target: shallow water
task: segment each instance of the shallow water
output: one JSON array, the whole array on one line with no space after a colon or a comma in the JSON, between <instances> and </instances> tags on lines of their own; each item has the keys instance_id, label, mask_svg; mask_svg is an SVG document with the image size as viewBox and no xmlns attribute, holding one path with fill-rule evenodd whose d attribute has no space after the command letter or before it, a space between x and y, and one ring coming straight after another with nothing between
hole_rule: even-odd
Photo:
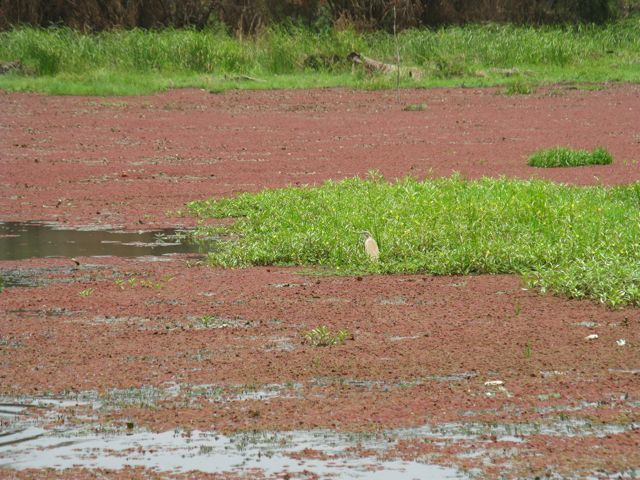
<instances>
[{"instance_id":1,"label":"shallow water","mask_svg":"<svg viewBox=\"0 0 640 480\"><path fill-rule=\"evenodd\" d=\"M188 433L180 431L169 431L161 433L143 432L128 434L97 435L89 433L84 435L52 434L41 435L41 429L33 428L22 434L32 436L31 440L3 448L0 458L0 468L51 468L62 469L77 466L92 468L120 469L126 466L138 466L166 471L197 471L211 473L230 472L247 473L253 469L258 469L268 476L284 473L301 473L309 470L320 476L338 475L342 478L354 478L383 479L398 475L403 478L457 479L455 469L408 461L378 461L373 458L361 458L342 455L345 441L325 432L296 432L281 434L254 434L227 436L212 433L196 431ZM300 452L306 448L313 448L338 457L327 460L302 458L296 459L289 456Z\"/></svg>"},{"instance_id":2,"label":"shallow water","mask_svg":"<svg viewBox=\"0 0 640 480\"><path fill-rule=\"evenodd\" d=\"M175 384L162 388L152 388L114 390L101 394L89 391L54 397L0 397L0 468L16 469L35 468L63 469L78 466L90 469L120 469L127 466L148 468L166 472L197 471L211 473L261 474L268 478L282 478L286 472L297 478L307 478L309 473L325 478L385 478L432 479L473 478L478 472L474 470L462 471L429 463L428 456L419 461L402 461L395 449L403 441L444 445L460 441L469 447L457 458L478 457L485 455L495 441L526 446L530 436L545 435L566 437L581 436L601 437L623 433L638 428L638 424L618 425L595 424L580 418L559 419L552 416L541 422L512 424L473 422L454 422L410 428L400 428L368 433L348 433L322 429L279 432L249 432L226 435L217 432L173 430L157 433L138 428L132 423L98 424L96 413L125 405L144 405L153 408L157 401L174 397L187 388L187 394L220 402L260 398L281 394L284 387L297 391L303 386L299 384L286 385L274 384L248 393L237 387L228 392L215 385L183 386ZM77 426L76 419L85 422Z\"/></svg>"},{"instance_id":3,"label":"shallow water","mask_svg":"<svg viewBox=\"0 0 640 480\"><path fill-rule=\"evenodd\" d=\"M25 222L0 222L0 260L18 260L30 258L57 257L111 256L132 257L178 253L199 253L200 249L199 245L187 242L183 231L173 229L134 232L126 231L79 229L68 229L55 224L49 224Z\"/></svg>"},{"instance_id":4,"label":"shallow water","mask_svg":"<svg viewBox=\"0 0 640 480\"><path fill-rule=\"evenodd\" d=\"M167 472L179 472L196 471L210 473L236 472L242 474L258 471L268 477L282 478L285 473L296 475L311 472L323 478L329 477L378 479L395 478L421 479L426 478L437 480L459 478L457 470L420 462L396 460L380 460L374 457L361 457L347 448L361 446L383 451L388 442L383 437L333 432L329 430L244 433L225 435L213 432L175 430L156 433L143 430L102 428L94 424L86 428L72 428L58 427L48 430L28 415L31 407L5 403L7 410L0 417L13 424L0 435L0 468L20 469L31 468L47 468L62 469L74 467L114 469L121 469L127 466L149 468ZM322 452L324 458L305 457L304 449ZM38 402L39 409L44 403Z\"/></svg>"}]
</instances>

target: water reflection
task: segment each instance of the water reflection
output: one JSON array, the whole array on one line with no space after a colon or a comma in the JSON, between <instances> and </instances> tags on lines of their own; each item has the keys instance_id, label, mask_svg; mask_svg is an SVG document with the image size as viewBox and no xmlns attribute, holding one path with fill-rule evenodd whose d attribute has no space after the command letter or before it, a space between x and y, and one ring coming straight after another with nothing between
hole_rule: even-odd
<instances>
[{"instance_id":1,"label":"water reflection","mask_svg":"<svg viewBox=\"0 0 640 480\"><path fill-rule=\"evenodd\" d=\"M154 231L132 232L97 230L90 231L84 230L63 229L54 225L25 222L0 222L0 260L13 260L59 256L69 258L79 256L108 256L132 257L173 253L197 253L201 250L198 245L186 241L184 231L169 229Z\"/></svg>"},{"instance_id":2,"label":"water reflection","mask_svg":"<svg viewBox=\"0 0 640 480\"><path fill-rule=\"evenodd\" d=\"M157 433L138 428L131 421L124 426L106 425L90 422L80 427L67 427L60 420L63 414L61 408L91 407L91 402L81 400L75 403L65 400L20 401L16 399L0 397L0 420L6 426L0 427L0 468L7 471L33 468L62 470L75 467L118 470L128 467L140 467L161 472L188 473L189 479L204 476L199 472L235 478L305 478L384 479L395 478L451 480L461 477L458 470L421 461L402 460L393 456L385 459L385 454L396 445L395 431L372 433L353 433L324 430L274 432L243 432L227 435L214 431L185 431L179 429ZM47 420L54 420L56 426L50 429L46 426Z\"/></svg>"}]
</instances>

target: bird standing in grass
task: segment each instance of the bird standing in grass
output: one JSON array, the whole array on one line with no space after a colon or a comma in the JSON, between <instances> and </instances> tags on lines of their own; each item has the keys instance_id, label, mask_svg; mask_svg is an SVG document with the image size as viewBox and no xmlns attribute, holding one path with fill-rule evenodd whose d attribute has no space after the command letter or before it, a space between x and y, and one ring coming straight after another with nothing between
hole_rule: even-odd
<instances>
[{"instance_id":1,"label":"bird standing in grass","mask_svg":"<svg viewBox=\"0 0 640 480\"><path fill-rule=\"evenodd\" d=\"M364 239L364 243L365 251L369 258L374 261L378 261L379 257L379 249L376 240L372 237L371 233L367 231L363 231L362 235Z\"/></svg>"}]
</instances>

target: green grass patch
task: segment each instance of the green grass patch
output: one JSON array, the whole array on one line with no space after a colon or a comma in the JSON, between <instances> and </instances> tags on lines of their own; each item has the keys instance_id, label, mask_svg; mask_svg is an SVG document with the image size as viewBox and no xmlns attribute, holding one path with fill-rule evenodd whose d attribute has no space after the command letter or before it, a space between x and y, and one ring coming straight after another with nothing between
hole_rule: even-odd
<instances>
[{"instance_id":1,"label":"green grass patch","mask_svg":"<svg viewBox=\"0 0 640 480\"><path fill-rule=\"evenodd\" d=\"M564 147L557 147L538 151L529 157L528 162L528 166L541 167L568 167L594 165L607 165L613 163L613 157L606 149L599 147L590 152L586 150L574 150Z\"/></svg>"},{"instance_id":2,"label":"green grass patch","mask_svg":"<svg viewBox=\"0 0 640 480\"><path fill-rule=\"evenodd\" d=\"M302 334L304 341L314 347L322 347L335 346L344 343L349 335L348 331L344 330L339 330L335 333L331 332L327 326L322 325L311 330L307 331Z\"/></svg>"},{"instance_id":3,"label":"green grass patch","mask_svg":"<svg viewBox=\"0 0 640 480\"><path fill-rule=\"evenodd\" d=\"M235 88L301 88L335 86L349 86L359 88L394 88L396 75L370 74L358 68L354 70L345 57L352 51L389 63L395 62L395 44L393 36L384 32L359 33L351 29L314 31L307 28L274 26L253 37L239 39L220 29L115 30L86 34L67 28L44 29L17 27L0 32L0 62L20 61L23 68L0 77L0 89L42 91L55 94L138 94L178 87L196 87L219 91ZM640 18L634 17L605 25L549 26L537 27L490 24L402 31L398 39L403 67L415 67L424 73L419 79L402 76L401 85L419 87L508 85L516 94L529 85L570 80L582 82L640 81L640 34ZM259 78L261 82L247 81L246 77Z\"/></svg>"},{"instance_id":4,"label":"green grass patch","mask_svg":"<svg viewBox=\"0 0 640 480\"><path fill-rule=\"evenodd\" d=\"M516 273L523 275L530 286L576 298L589 298L614 306L640 303L640 183L608 188L600 186L583 187L563 185L541 180L486 179L467 181L457 176L420 182L410 177L390 184L374 174L368 179L352 178L337 182L329 181L318 187L287 188L242 194L234 198L190 202L188 209L192 214L202 217L237 217L235 223L226 230L234 240L224 241L208 256L211 264L229 267L260 265L293 265L326 267L334 272L347 274L376 273L480 274ZM380 246L380 262L370 262L365 252L360 233L369 230Z\"/></svg>"},{"instance_id":5,"label":"green grass patch","mask_svg":"<svg viewBox=\"0 0 640 480\"><path fill-rule=\"evenodd\" d=\"M416 112L420 111L424 111L428 109L427 105L423 103L419 103L417 104L409 104L404 107L403 106L403 111Z\"/></svg>"},{"instance_id":6,"label":"green grass patch","mask_svg":"<svg viewBox=\"0 0 640 480\"><path fill-rule=\"evenodd\" d=\"M508 83L505 88L505 95L527 95L531 94L535 92L535 87L529 83L525 82L521 80L516 80L516 81Z\"/></svg>"}]
</instances>

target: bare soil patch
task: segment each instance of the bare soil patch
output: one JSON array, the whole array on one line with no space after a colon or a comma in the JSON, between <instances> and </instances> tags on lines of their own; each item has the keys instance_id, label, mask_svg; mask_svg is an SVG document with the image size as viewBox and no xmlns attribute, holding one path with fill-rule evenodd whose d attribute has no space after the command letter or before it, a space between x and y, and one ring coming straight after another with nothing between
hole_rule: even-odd
<instances>
[{"instance_id":1,"label":"bare soil patch","mask_svg":"<svg viewBox=\"0 0 640 480\"><path fill-rule=\"evenodd\" d=\"M509 476L613 474L636 468L640 461L640 316L636 307L613 311L591 302L567 300L526 290L516 276L429 277L405 276L335 277L302 272L294 268L213 269L189 254L158 258L78 257L79 264L60 258L0 262L0 269L38 271L51 280L30 288L7 288L0 296L0 396L61 397L88 392L113 400L115 390L152 388L159 393L146 402L110 401L91 413L104 425L145 427L159 432L175 428L219 432L304 430L318 428L352 432L379 432L389 428L417 428L427 425L478 424L489 426L481 438L440 441L401 439L385 455ZM112 225L130 230L193 225L193 220L176 214L188 200L295 184L309 184L378 170L387 177L443 175L536 177L577 184L618 184L640 180L640 87L619 85L590 92L558 86L527 96L505 96L492 89L402 91L400 104L393 93L340 90L207 93L190 89L137 98L46 97L41 95L0 93L0 126L2 130L0 221L38 220L70 225ZM591 149L602 144L615 155L614 165L559 169L537 169L526 166L526 157L536 149L557 145ZM351 332L344 345L320 348L303 343L302 332L321 325ZM22 470L18 478L85 478L114 472L76 469L66 472ZM84 423L81 409L67 413L69 423ZM515 429L508 438L491 430L493 424ZM406 112L404 105L426 103L425 111ZM0 468L0 477L14 478L14 470ZM309 449L308 457L325 458L325 452ZM562 425L575 429L575 435L558 433ZM120 474L148 475L143 469ZM538 424L539 431L516 432ZM214 478L241 478L224 472ZM354 454L370 456L364 448Z\"/></svg>"}]
</instances>

